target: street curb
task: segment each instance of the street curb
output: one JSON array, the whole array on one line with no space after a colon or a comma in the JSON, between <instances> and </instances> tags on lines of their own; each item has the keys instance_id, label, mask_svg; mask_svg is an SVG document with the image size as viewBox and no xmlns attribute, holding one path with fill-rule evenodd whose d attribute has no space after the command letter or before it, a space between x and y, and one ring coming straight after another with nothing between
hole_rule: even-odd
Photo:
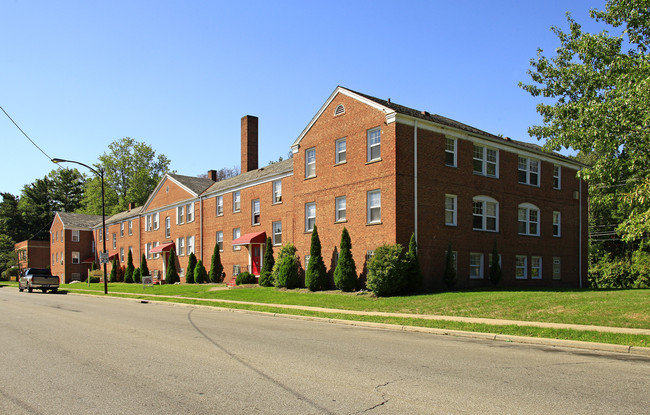
<instances>
[{"instance_id":1,"label":"street curb","mask_svg":"<svg viewBox=\"0 0 650 415\"><path fill-rule=\"evenodd\" d=\"M116 297L110 296L110 298L122 299L139 302L203 308L227 312L234 312L307 321L312 321L369 328L393 331L398 331L422 333L501 342L508 343L526 344L568 348L604 352L645 356L650 357L650 347L644 347L603 343L585 342L571 340L530 337L444 329L371 322L337 319L322 317L297 315L251 310L214 306L196 304L178 303L170 301L146 300L124 297ZM98 297L96 295L79 293L70 294Z\"/></svg>"}]
</instances>

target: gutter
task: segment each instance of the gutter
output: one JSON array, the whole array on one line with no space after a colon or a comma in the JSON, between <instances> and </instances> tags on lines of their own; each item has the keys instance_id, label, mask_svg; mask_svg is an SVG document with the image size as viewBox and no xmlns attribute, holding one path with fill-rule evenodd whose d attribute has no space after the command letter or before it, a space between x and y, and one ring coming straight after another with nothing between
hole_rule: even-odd
<instances>
[{"instance_id":1,"label":"gutter","mask_svg":"<svg viewBox=\"0 0 650 415\"><path fill-rule=\"evenodd\" d=\"M418 120L414 120L414 176L414 234L417 247L418 237L418 165L417 161L418 155L417 150L418 146L417 137L418 124Z\"/></svg>"}]
</instances>

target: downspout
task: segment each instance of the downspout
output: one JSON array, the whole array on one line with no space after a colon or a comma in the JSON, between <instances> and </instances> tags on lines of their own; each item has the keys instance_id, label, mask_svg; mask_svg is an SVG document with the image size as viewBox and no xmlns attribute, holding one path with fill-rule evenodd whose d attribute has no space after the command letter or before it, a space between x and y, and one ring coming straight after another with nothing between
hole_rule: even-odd
<instances>
[{"instance_id":1,"label":"downspout","mask_svg":"<svg viewBox=\"0 0 650 415\"><path fill-rule=\"evenodd\" d=\"M203 260L203 197L199 196L200 208L200 230L199 228L200 234L199 238L200 252L200 258L202 262Z\"/></svg>"},{"instance_id":2,"label":"downspout","mask_svg":"<svg viewBox=\"0 0 650 415\"><path fill-rule=\"evenodd\" d=\"M582 289L583 285L582 264L583 260L582 255L582 236L583 232L582 213L583 208L582 205L582 180L583 179L579 178L579 263L578 261L579 267L579 288Z\"/></svg>"},{"instance_id":3,"label":"downspout","mask_svg":"<svg viewBox=\"0 0 650 415\"><path fill-rule=\"evenodd\" d=\"M418 122L416 119L414 122L414 234L417 247L418 235L418 165L417 161L418 157L417 149L418 147L417 138Z\"/></svg>"}]
</instances>

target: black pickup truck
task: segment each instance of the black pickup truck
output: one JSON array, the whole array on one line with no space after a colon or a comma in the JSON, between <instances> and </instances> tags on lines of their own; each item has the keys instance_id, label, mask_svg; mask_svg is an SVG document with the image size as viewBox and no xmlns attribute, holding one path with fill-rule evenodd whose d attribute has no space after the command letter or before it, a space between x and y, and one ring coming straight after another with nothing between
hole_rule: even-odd
<instances>
[{"instance_id":1,"label":"black pickup truck","mask_svg":"<svg viewBox=\"0 0 650 415\"><path fill-rule=\"evenodd\" d=\"M19 291L21 292L26 289L30 294L35 289L40 289L44 294L49 290L53 293L57 293L59 286L59 276L52 276L50 269L32 268L27 268L19 280Z\"/></svg>"}]
</instances>

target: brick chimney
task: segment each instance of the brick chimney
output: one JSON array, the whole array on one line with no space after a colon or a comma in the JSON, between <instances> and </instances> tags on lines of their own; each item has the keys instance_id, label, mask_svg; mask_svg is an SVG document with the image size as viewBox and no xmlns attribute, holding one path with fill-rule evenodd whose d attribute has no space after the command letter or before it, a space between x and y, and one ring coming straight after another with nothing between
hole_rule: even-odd
<instances>
[{"instance_id":1,"label":"brick chimney","mask_svg":"<svg viewBox=\"0 0 650 415\"><path fill-rule=\"evenodd\" d=\"M243 173L258 169L258 117L248 115L241 118L241 173Z\"/></svg>"},{"instance_id":2,"label":"brick chimney","mask_svg":"<svg viewBox=\"0 0 650 415\"><path fill-rule=\"evenodd\" d=\"M128 205L128 211L130 211L136 207L136 204L133 202L129 202Z\"/></svg>"},{"instance_id":3,"label":"brick chimney","mask_svg":"<svg viewBox=\"0 0 650 415\"><path fill-rule=\"evenodd\" d=\"M217 181L217 171L215 170L209 170L208 173L208 178L215 182Z\"/></svg>"}]
</instances>

